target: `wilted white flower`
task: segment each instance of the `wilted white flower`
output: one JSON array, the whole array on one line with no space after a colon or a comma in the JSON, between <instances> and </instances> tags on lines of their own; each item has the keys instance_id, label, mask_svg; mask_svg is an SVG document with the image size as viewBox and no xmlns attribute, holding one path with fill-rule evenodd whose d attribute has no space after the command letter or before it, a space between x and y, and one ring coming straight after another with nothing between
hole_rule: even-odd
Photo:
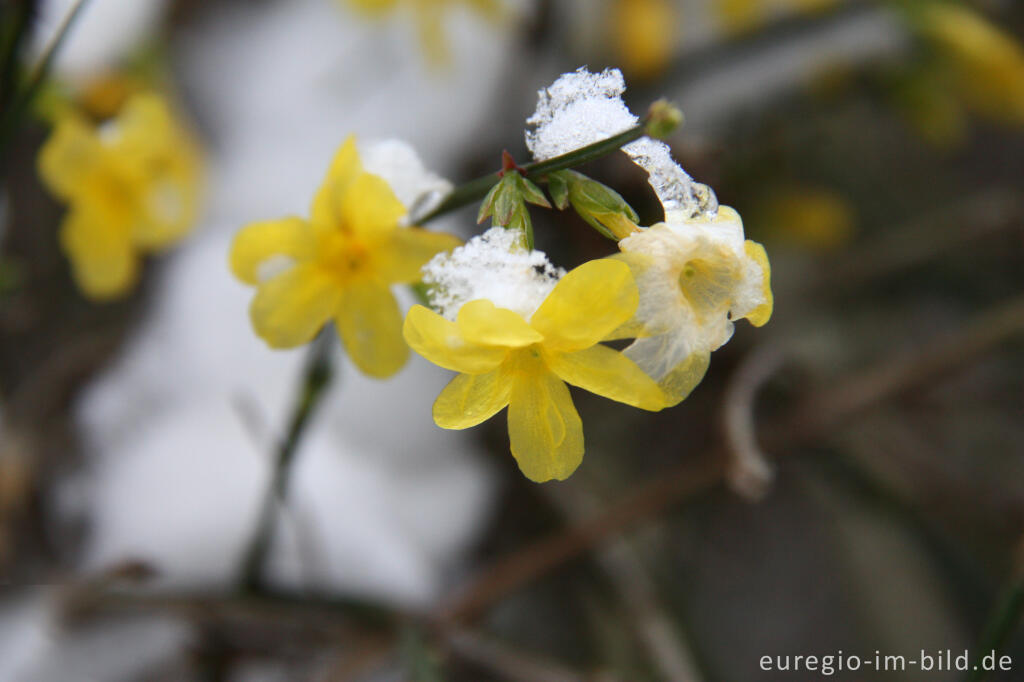
<instances>
[{"instance_id":1,"label":"wilted white flower","mask_svg":"<svg viewBox=\"0 0 1024 682\"><path fill-rule=\"evenodd\" d=\"M634 321L639 338L625 350L625 354L657 381L675 403L683 400L699 382L707 369L710 353L731 339L734 319L746 318L756 327L765 324L772 314L773 300L770 285L770 267L764 248L756 242L745 240L741 218L734 209L722 205L714 219L679 219L654 225L620 241L621 256L631 267L640 292L640 301Z\"/></svg>"}]
</instances>

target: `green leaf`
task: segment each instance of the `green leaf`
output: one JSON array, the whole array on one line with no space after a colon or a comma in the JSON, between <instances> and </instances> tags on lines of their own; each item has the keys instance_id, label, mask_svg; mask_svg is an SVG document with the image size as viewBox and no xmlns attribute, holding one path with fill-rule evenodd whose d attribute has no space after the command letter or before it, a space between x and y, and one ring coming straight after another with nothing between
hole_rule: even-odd
<instances>
[{"instance_id":1,"label":"green leaf","mask_svg":"<svg viewBox=\"0 0 1024 682\"><path fill-rule=\"evenodd\" d=\"M569 204L569 191L568 180L566 176L566 171L557 171L547 175L547 181L548 191L556 207L560 210L565 210Z\"/></svg>"},{"instance_id":2,"label":"green leaf","mask_svg":"<svg viewBox=\"0 0 1024 682\"><path fill-rule=\"evenodd\" d=\"M478 212L477 223L481 223L487 218L493 215L495 199L498 193L501 183L500 181L493 185L486 195Z\"/></svg>"},{"instance_id":3,"label":"green leaf","mask_svg":"<svg viewBox=\"0 0 1024 682\"><path fill-rule=\"evenodd\" d=\"M519 176L522 195L525 200L529 203L551 209L551 205L546 198L540 188L528 179L516 173Z\"/></svg>"},{"instance_id":4,"label":"green leaf","mask_svg":"<svg viewBox=\"0 0 1024 682\"><path fill-rule=\"evenodd\" d=\"M567 175L569 200L576 212L589 224L605 236L617 240L631 233L639 219L634 209L614 190L576 171L566 171Z\"/></svg>"}]
</instances>

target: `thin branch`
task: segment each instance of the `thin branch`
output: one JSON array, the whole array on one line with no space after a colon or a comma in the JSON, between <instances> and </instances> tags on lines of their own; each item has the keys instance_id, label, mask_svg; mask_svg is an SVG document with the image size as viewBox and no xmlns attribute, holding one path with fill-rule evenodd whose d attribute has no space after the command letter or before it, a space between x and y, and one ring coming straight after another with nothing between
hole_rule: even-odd
<instances>
[{"instance_id":1,"label":"thin branch","mask_svg":"<svg viewBox=\"0 0 1024 682\"><path fill-rule=\"evenodd\" d=\"M464 659L486 669L495 676L491 679L504 680L508 682L586 682L594 678L569 669L560 663L536 655L511 646L497 639L478 632L465 629L457 629L445 635L445 643L452 652ZM600 679L609 682L613 682L612 678L605 676Z\"/></svg>"},{"instance_id":2,"label":"thin branch","mask_svg":"<svg viewBox=\"0 0 1024 682\"><path fill-rule=\"evenodd\" d=\"M1017 188L998 188L985 191L938 209L905 225L894 228L843 257L841 261L831 264L821 277L808 291L829 295L850 291L894 272L899 272L921 264L941 254L976 239L1024 228L1024 202Z\"/></svg>"},{"instance_id":3,"label":"thin branch","mask_svg":"<svg viewBox=\"0 0 1024 682\"><path fill-rule=\"evenodd\" d=\"M626 614L630 631L635 634L662 679L678 682L700 682L702 678L696 664L696 658L679 628L663 607L654 582L635 548L627 538L620 537L597 549L597 563L619 595L622 607ZM557 490L546 488L550 502L559 509L571 523L577 523L593 515L600 506L597 500L574 479Z\"/></svg>"},{"instance_id":4,"label":"thin branch","mask_svg":"<svg viewBox=\"0 0 1024 682\"><path fill-rule=\"evenodd\" d=\"M32 73L24 89L15 96L9 108L3 112L3 116L0 122L0 162L5 155L8 141L15 132L22 116L29 106L43 84L50 71L53 61L79 15L87 3L87 0L77 0L64 18L56 33L44 52Z\"/></svg>"},{"instance_id":5,"label":"thin branch","mask_svg":"<svg viewBox=\"0 0 1024 682\"><path fill-rule=\"evenodd\" d=\"M779 369L785 357L780 347L770 344L755 349L743 360L731 376L725 391L722 415L724 438L730 453L726 475L726 480L733 491L752 501L761 499L774 477L774 470L757 442L756 424L754 418L755 401L758 391Z\"/></svg>"},{"instance_id":6,"label":"thin branch","mask_svg":"<svg viewBox=\"0 0 1024 682\"><path fill-rule=\"evenodd\" d=\"M672 469L637 485L621 499L586 521L559 531L520 549L486 567L477 578L455 593L440 611L441 622L468 622L511 592L568 562L636 523L653 517L681 500L709 490L723 481L728 454L721 446L695 461L686 461ZM780 454L821 435L870 406L917 388L928 381L970 363L986 351L1024 331L1024 296L1020 296L987 311L955 333L920 349L902 354L895 359L838 381L834 388L810 395L796 406L778 427L766 430L761 436L762 447Z\"/></svg>"},{"instance_id":7,"label":"thin branch","mask_svg":"<svg viewBox=\"0 0 1024 682\"><path fill-rule=\"evenodd\" d=\"M298 400L294 405L287 432L277 451L270 484L263 501L255 533L244 555L241 571L241 586L247 590L259 590L262 586L262 574L273 535L278 504L285 498L292 464L308 423L332 379L333 373L331 354L333 338L328 332L323 332L310 347Z\"/></svg>"},{"instance_id":8,"label":"thin branch","mask_svg":"<svg viewBox=\"0 0 1024 682\"><path fill-rule=\"evenodd\" d=\"M528 179L537 180L549 173L575 167L604 156L647 134L648 117L637 125L613 136L565 154L544 161L527 164L523 169ZM424 224L462 207L482 199L501 177L497 171L458 186L439 204L426 214L414 218L410 221L418 226Z\"/></svg>"}]
</instances>

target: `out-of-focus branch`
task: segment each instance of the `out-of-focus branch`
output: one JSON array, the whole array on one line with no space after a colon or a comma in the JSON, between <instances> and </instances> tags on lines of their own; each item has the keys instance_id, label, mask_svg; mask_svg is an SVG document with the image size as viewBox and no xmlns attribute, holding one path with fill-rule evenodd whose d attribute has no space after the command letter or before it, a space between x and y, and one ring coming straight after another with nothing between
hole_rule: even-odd
<instances>
[{"instance_id":1,"label":"out-of-focus branch","mask_svg":"<svg viewBox=\"0 0 1024 682\"><path fill-rule=\"evenodd\" d=\"M725 442L729 452L726 474L726 480L732 490L745 498L756 501L762 497L773 479L774 471L757 442L756 424L754 419L755 399L760 388L772 377L782 364L785 357L781 349L774 345L765 345L754 350L741 362L729 380L723 400L723 429Z\"/></svg>"},{"instance_id":2,"label":"out-of-focus branch","mask_svg":"<svg viewBox=\"0 0 1024 682\"><path fill-rule=\"evenodd\" d=\"M497 679L509 682L585 682L596 678L575 671L561 664L532 654L511 646L497 639L472 630L458 628L444 635L445 644L454 654L487 670ZM615 682L614 678L603 675L599 678L603 682Z\"/></svg>"},{"instance_id":3,"label":"out-of-focus branch","mask_svg":"<svg viewBox=\"0 0 1024 682\"><path fill-rule=\"evenodd\" d=\"M1017 188L997 188L981 192L949 206L945 206L906 225L887 230L884 235L863 245L830 266L818 282L806 290L823 294L848 292L890 274L919 265L941 254L974 240L1008 231L1024 229L1024 199Z\"/></svg>"},{"instance_id":4,"label":"out-of-focus branch","mask_svg":"<svg viewBox=\"0 0 1024 682\"><path fill-rule=\"evenodd\" d=\"M262 573L273 535L278 504L286 495L292 464L308 423L333 377L331 358L333 338L328 332L323 332L310 347L299 395L294 405L287 432L277 451L273 467L271 481L261 507L259 519L255 533L243 557L240 580L243 588L249 590L259 590L262 586Z\"/></svg>"},{"instance_id":5,"label":"out-of-focus branch","mask_svg":"<svg viewBox=\"0 0 1024 682\"><path fill-rule=\"evenodd\" d=\"M677 682L699 682L702 678L698 671L693 654L679 629L662 606L662 600L658 598L656 587L636 551L628 539L619 537L596 551L597 563L620 596L621 606L628 618L630 631L636 635L658 672L660 678ZM593 515L600 506L595 498L574 480L548 495L550 502L560 509L570 523L577 523Z\"/></svg>"},{"instance_id":6,"label":"out-of-focus branch","mask_svg":"<svg viewBox=\"0 0 1024 682\"><path fill-rule=\"evenodd\" d=\"M47 46L24 87L21 91L13 94L9 104L0 114L0 178L5 170L7 150L10 140L21 124L21 120L45 82L57 53L88 0L77 0L68 12L51 41Z\"/></svg>"},{"instance_id":7,"label":"out-of-focus branch","mask_svg":"<svg viewBox=\"0 0 1024 682\"><path fill-rule=\"evenodd\" d=\"M811 394L790 411L789 415L761 433L761 443L766 450L781 454L787 450L820 436L872 405L912 390L933 379L972 362L987 350L1024 331L1024 295L994 307L954 333L920 349L903 353L895 358L836 382L833 388ZM477 578L452 596L441 611L442 622L467 622L504 596L585 552L636 523L655 516L682 499L707 490L721 482L726 472L727 455L720 446L695 461L685 461L678 466L638 485L603 512L520 549L484 569Z\"/></svg>"}]
</instances>

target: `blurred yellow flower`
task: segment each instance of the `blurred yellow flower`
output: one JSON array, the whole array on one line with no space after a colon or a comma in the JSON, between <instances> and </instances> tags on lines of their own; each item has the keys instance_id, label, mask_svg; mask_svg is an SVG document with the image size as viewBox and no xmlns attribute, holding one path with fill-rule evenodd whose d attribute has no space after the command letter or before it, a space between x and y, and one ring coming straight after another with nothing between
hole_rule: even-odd
<instances>
[{"instance_id":1,"label":"blurred yellow flower","mask_svg":"<svg viewBox=\"0 0 1024 682\"><path fill-rule=\"evenodd\" d=\"M353 136L347 139L335 156L325 180L313 200L310 221L296 217L253 223L238 231L230 251L230 267L238 279L258 287L249 312L256 333L275 349L293 347L309 342L331 318L355 366L368 375L381 378L395 374L405 363L409 352L401 336L402 317L389 285L419 281L421 266L437 253L456 247L460 240L450 235L399 225L407 210L384 179L364 171Z\"/></svg>"},{"instance_id":2,"label":"blurred yellow flower","mask_svg":"<svg viewBox=\"0 0 1024 682\"><path fill-rule=\"evenodd\" d=\"M642 78L650 78L659 75L668 65L674 53L677 33L680 27L679 17L675 4L670 0L616 0L608 17L613 42L621 63L626 72Z\"/></svg>"},{"instance_id":3,"label":"blurred yellow flower","mask_svg":"<svg viewBox=\"0 0 1024 682\"><path fill-rule=\"evenodd\" d=\"M432 410L435 421L441 428L462 429L477 425L507 406L510 449L525 477L538 482L566 478L581 464L584 448L582 425L565 382L611 399L655 412L665 407L665 399L657 384L621 353L600 344L633 315L638 303L638 291L626 264L604 258L584 264L564 276L528 320L514 311L497 307L489 300L477 299L462 306L454 323L422 306L413 306L405 320L404 335L412 349L441 367L460 372L439 395Z\"/></svg>"},{"instance_id":4,"label":"blurred yellow flower","mask_svg":"<svg viewBox=\"0 0 1024 682\"><path fill-rule=\"evenodd\" d=\"M848 243L854 231L854 215L850 204L841 195L825 189L801 185L775 187L757 209L758 223L767 234L781 242L787 242L804 248L821 251L835 250Z\"/></svg>"},{"instance_id":5,"label":"blurred yellow flower","mask_svg":"<svg viewBox=\"0 0 1024 682\"><path fill-rule=\"evenodd\" d=\"M423 48L430 60L436 63L445 63L449 58L449 48L443 25L445 13L454 6L461 5L467 6L489 19L495 20L501 17L504 10L501 0L342 0L354 7L369 14L384 14L395 10L401 6L408 6L414 13Z\"/></svg>"},{"instance_id":6,"label":"blurred yellow flower","mask_svg":"<svg viewBox=\"0 0 1024 682\"><path fill-rule=\"evenodd\" d=\"M944 49L957 85L969 104L982 113L1004 122L1018 124L1024 123L1024 51L1018 41L989 22L981 15L963 5L941 2L927 4L921 10L921 25L924 35Z\"/></svg>"},{"instance_id":7,"label":"blurred yellow flower","mask_svg":"<svg viewBox=\"0 0 1024 682\"><path fill-rule=\"evenodd\" d=\"M116 117L95 127L73 108L60 112L52 134L43 147L38 158L39 174L52 193L70 205L60 233L61 244L71 261L74 278L86 296L102 301L128 293L138 277L139 254L161 250L176 242L192 227L196 217L200 169L200 154L190 135L175 119L166 101L155 93L140 93L129 98Z\"/></svg>"},{"instance_id":8,"label":"blurred yellow flower","mask_svg":"<svg viewBox=\"0 0 1024 682\"><path fill-rule=\"evenodd\" d=\"M827 9L836 4L839 0L716 0L714 6L718 12L720 22L728 34L740 34L753 30L789 14L812 14Z\"/></svg>"},{"instance_id":9,"label":"blurred yellow flower","mask_svg":"<svg viewBox=\"0 0 1024 682\"><path fill-rule=\"evenodd\" d=\"M722 206L713 220L697 219L658 224L627 237L618 243L622 252L618 257L630 265L639 288L639 303L630 334L639 337L623 352L662 387L671 405L683 400L702 379L709 363L710 353L728 341L732 334L734 320L746 317L754 326L763 326L771 316L773 304L767 255L760 244L744 239L741 218L733 208Z\"/></svg>"}]
</instances>

